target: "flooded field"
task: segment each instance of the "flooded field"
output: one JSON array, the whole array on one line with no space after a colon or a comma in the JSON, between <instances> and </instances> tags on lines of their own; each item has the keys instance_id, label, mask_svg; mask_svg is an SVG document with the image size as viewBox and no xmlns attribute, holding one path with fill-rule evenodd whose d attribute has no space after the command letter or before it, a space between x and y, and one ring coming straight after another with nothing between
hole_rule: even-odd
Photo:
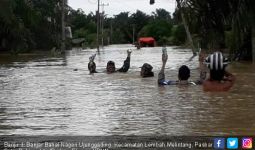
<instances>
[{"instance_id":1,"label":"flooded field","mask_svg":"<svg viewBox=\"0 0 255 150\"><path fill-rule=\"evenodd\" d=\"M157 84L157 75L161 67L161 47L149 48L143 48L140 50L136 50L130 45L112 45L114 46L105 47L95 59L98 71L103 72L105 69L107 61L111 60L115 61L116 67L121 67L126 57L126 50L130 48L134 49L131 55L131 67L127 73L116 73L112 74L98 73L90 76L87 69L88 59L96 51L91 49L88 50L76 49L66 52L65 56L59 57L37 57L26 59L18 59L14 61L5 60L0 63L0 135L194 135L255 135L255 65L237 62L231 64L228 69L237 77L237 81L231 91L218 93L204 92L201 86L186 86L182 87L174 86L169 86L159 87ZM177 70L180 65L185 64L191 68L191 80L196 80L199 76L197 56L193 61L187 61L193 53L188 49L180 49L172 47L168 47L168 53L169 57L166 67L166 73L167 79L177 80ZM150 63L153 67L155 77L149 78L140 78L140 67L145 62Z\"/></svg>"}]
</instances>

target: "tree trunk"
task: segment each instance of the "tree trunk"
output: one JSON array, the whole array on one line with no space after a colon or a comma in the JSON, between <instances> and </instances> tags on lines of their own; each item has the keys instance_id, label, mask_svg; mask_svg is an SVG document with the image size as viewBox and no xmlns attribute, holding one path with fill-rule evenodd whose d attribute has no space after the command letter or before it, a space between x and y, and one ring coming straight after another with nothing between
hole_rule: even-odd
<instances>
[{"instance_id":1,"label":"tree trunk","mask_svg":"<svg viewBox=\"0 0 255 150\"><path fill-rule=\"evenodd\" d=\"M98 0L98 4L97 8L98 6L97 10L97 14L96 12L97 16L97 41L96 39L97 47L97 52L99 53L100 52L99 45L99 34L100 30L99 25L100 27L100 21L99 23L100 19L100 0Z\"/></svg>"},{"instance_id":2,"label":"tree trunk","mask_svg":"<svg viewBox=\"0 0 255 150\"><path fill-rule=\"evenodd\" d=\"M191 44L192 48L193 56L196 56L196 53L193 41L190 33L189 28L186 22L186 20L181 7L180 0L176 0L177 2L177 6L179 9L181 14L182 20L184 25L188 40Z\"/></svg>"},{"instance_id":3,"label":"tree trunk","mask_svg":"<svg viewBox=\"0 0 255 150\"><path fill-rule=\"evenodd\" d=\"M61 51L63 52L65 49L65 39L66 41L65 34L65 12L66 2L65 4L66 0L62 0L61 9L61 32L62 30L61 39Z\"/></svg>"},{"instance_id":4,"label":"tree trunk","mask_svg":"<svg viewBox=\"0 0 255 150\"><path fill-rule=\"evenodd\" d=\"M253 26L252 31L252 60L254 64L255 62L255 26Z\"/></svg>"}]
</instances>

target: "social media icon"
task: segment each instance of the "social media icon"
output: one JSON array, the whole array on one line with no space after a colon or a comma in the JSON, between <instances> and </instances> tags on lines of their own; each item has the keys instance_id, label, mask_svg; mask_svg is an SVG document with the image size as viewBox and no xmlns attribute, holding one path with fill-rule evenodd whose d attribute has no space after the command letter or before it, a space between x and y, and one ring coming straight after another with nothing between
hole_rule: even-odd
<instances>
[{"instance_id":1,"label":"social media icon","mask_svg":"<svg viewBox=\"0 0 255 150\"><path fill-rule=\"evenodd\" d=\"M242 138L242 148L245 149L252 149L252 138Z\"/></svg>"},{"instance_id":2,"label":"social media icon","mask_svg":"<svg viewBox=\"0 0 255 150\"><path fill-rule=\"evenodd\" d=\"M227 141L227 148L230 149L238 149L238 138L228 138Z\"/></svg>"},{"instance_id":3,"label":"social media icon","mask_svg":"<svg viewBox=\"0 0 255 150\"><path fill-rule=\"evenodd\" d=\"M225 147L225 138L215 138L214 141L214 149L224 149Z\"/></svg>"}]
</instances>

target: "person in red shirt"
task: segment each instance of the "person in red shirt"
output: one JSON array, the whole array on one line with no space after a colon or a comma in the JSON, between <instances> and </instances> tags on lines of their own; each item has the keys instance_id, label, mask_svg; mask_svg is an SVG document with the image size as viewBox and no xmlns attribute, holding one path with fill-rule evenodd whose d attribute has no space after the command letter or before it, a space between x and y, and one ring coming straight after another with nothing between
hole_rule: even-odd
<instances>
[{"instance_id":1,"label":"person in red shirt","mask_svg":"<svg viewBox=\"0 0 255 150\"><path fill-rule=\"evenodd\" d=\"M229 91L234 84L235 80L235 76L227 71L226 72L226 67L228 63L227 59L225 59L221 52L215 52L207 57L205 60L205 64L206 64L210 71L210 75L209 79L203 81L203 87L204 91L219 91L217 92L224 91Z\"/></svg>"}]
</instances>

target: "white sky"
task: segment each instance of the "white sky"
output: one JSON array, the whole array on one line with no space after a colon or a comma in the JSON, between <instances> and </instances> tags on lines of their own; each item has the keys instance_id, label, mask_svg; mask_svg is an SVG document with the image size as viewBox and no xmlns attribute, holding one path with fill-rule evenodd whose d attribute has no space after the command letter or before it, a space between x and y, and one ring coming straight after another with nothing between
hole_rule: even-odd
<instances>
[{"instance_id":1,"label":"white sky","mask_svg":"<svg viewBox=\"0 0 255 150\"><path fill-rule=\"evenodd\" d=\"M174 12L175 8L175 0L155 0L155 4L154 5L150 5L149 2L151 0L100 0L100 3L109 4L109 6L105 6L104 9L106 14L110 17L111 17L120 13L121 12L129 12L133 13L137 11L135 10L140 10L148 14L150 14L158 8L163 8L165 9L172 14ZM97 11L97 0L68 0L68 4L74 9L76 9L80 8L87 14L91 12L92 12L95 14L96 9ZM102 7L101 6L100 9L100 13L102 9Z\"/></svg>"}]
</instances>

